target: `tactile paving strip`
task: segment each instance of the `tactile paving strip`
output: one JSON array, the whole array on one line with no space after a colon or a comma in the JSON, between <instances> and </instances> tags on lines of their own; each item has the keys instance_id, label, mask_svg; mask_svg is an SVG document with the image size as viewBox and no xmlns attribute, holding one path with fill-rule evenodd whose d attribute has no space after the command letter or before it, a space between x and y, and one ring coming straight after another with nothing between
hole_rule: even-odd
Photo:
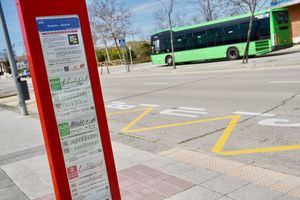
<instances>
[{"instance_id":1,"label":"tactile paving strip","mask_svg":"<svg viewBox=\"0 0 300 200\"><path fill-rule=\"evenodd\" d=\"M172 196L189 189L196 185L194 184L164 173L160 171L151 168L143 165L137 165L121 171L118 173L120 188L121 190L122 200L162 200ZM52 194L35 200L55 200L54 194Z\"/></svg>"},{"instance_id":2,"label":"tactile paving strip","mask_svg":"<svg viewBox=\"0 0 300 200\"><path fill-rule=\"evenodd\" d=\"M211 171L217 172L244 180L282 193L288 194L295 197L300 198L300 178L278 172L249 165L212 156L200 152L189 150L176 148L161 153L161 155L180 161L187 163L198 168L207 169Z\"/></svg>"},{"instance_id":3,"label":"tactile paving strip","mask_svg":"<svg viewBox=\"0 0 300 200\"><path fill-rule=\"evenodd\" d=\"M143 165L137 165L119 172L119 179L121 190L122 196L122 200L160 200L165 199L179 193L191 188L195 186L194 184L177 178L148 167Z\"/></svg>"}]
</instances>

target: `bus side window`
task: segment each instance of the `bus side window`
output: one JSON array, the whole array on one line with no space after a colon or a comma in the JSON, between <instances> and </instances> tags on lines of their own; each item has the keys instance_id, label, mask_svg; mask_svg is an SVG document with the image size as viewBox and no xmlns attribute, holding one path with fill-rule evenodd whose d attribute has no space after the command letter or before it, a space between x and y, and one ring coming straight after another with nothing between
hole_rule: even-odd
<instances>
[{"instance_id":1,"label":"bus side window","mask_svg":"<svg viewBox=\"0 0 300 200\"><path fill-rule=\"evenodd\" d=\"M266 19L261 19L259 22L259 39L270 39L271 34L270 33L270 19L268 18L264 18Z\"/></svg>"},{"instance_id":2,"label":"bus side window","mask_svg":"<svg viewBox=\"0 0 300 200\"><path fill-rule=\"evenodd\" d=\"M185 39L184 35L178 35L180 36L175 36L174 39L174 47L175 51L180 51L185 50Z\"/></svg>"},{"instance_id":3,"label":"bus side window","mask_svg":"<svg viewBox=\"0 0 300 200\"><path fill-rule=\"evenodd\" d=\"M208 43L208 47L210 47L218 45L222 45L223 43L221 35L222 33L221 28L213 28L215 29L211 29L207 30L207 37Z\"/></svg>"},{"instance_id":4,"label":"bus side window","mask_svg":"<svg viewBox=\"0 0 300 200\"><path fill-rule=\"evenodd\" d=\"M195 48L195 44L193 36L193 33L187 33L186 36L186 48L187 50L194 49Z\"/></svg>"},{"instance_id":5,"label":"bus side window","mask_svg":"<svg viewBox=\"0 0 300 200\"><path fill-rule=\"evenodd\" d=\"M228 26L223 28L223 40L224 44L230 44L239 43L240 41L240 29L238 24L230 26Z\"/></svg>"},{"instance_id":6,"label":"bus side window","mask_svg":"<svg viewBox=\"0 0 300 200\"><path fill-rule=\"evenodd\" d=\"M247 22L248 23L244 23L240 24L240 34L241 42L246 42L247 40L247 36L249 27L249 23Z\"/></svg>"},{"instance_id":7,"label":"bus side window","mask_svg":"<svg viewBox=\"0 0 300 200\"><path fill-rule=\"evenodd\" d=\"M259 25L258 21L253 21L253 24L251 37L251 41L255 41L259 40Z\"/></svg>"},{"instance_id":8,"label":"bus side window","mask_svg":"<svg viewBox=\"0 0 300 200\"><path fill-rule=\"evenodd\" d=\"M245 42L247 41L247 37L249 28L249 22L244 23L240 24L240 32L241 42ZM253 21L253 23L251 35L251 41L257 41L259 39L258 28L258 21Z\"/></svg>"},{"instance_id":9,"label":"bus side window","mask_svg":"<svg viewBox=\"0 0 300 200\"><path fill-rule=\"evenodd\" d=\"M216 36L215 40L217 47L219 45L223 45L222 34L222 28L220 28L222 27L218 28L217 27L216 34L215 36Z\"/></svg>"},{"instance_id":10,"label":"bus side window","mask_svg":"<svg viewBox=\"0 0 300 200\"><path fill-rule=\"evenodd\" d=\"M202 32L195 33L194 36L194 41L196 48L203 48L207 47L207 38L206 31L200 31Z\"/></svg>"}]
</instances>

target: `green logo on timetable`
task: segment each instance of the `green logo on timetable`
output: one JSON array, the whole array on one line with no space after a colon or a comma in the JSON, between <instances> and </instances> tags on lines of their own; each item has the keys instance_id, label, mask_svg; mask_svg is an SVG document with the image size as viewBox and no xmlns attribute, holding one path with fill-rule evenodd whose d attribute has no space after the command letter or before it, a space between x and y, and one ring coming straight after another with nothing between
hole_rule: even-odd
<instances>
[{"instance_id":1,"label":"green logo on timetable","mask_svg":"<svg viewBox=\"0 0 300 200\"><path fill-rule=\"evenodd\" d=\"M51 89L53 92L57 91L61 91L62 89L61 82L59 78L54 78L56 79L50 79L50 85Z\"/></svg>"},{"instance_id":2,"label":"green logo on timetable","mask_svg":"<svg viewBox=\"0 0 300 200\"><path fill-rule=\"evenodd\" d=\"M62 123L64 124L59 124L59 132L61 137L64 137L70 135L70 128L68 123Z\"/></svg>"}]
</instances>

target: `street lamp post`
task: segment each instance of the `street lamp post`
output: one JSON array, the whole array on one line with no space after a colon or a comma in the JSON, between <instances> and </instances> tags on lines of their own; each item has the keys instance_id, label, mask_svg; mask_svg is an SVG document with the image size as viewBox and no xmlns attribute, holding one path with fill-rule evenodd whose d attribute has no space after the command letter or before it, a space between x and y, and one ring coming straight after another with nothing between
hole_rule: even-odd
<instances>
[{"instance_id":1,"label":"street lamp post","mask_svg":"<svg viewBox=\"0 0 300 200\"><path fill-rule=\"evenodd\" d=\"M22 86L23 85L18 74L18 72L16 62L15 60L13 51L9 35L5 19L2 7L1 0L0 2L0 24L3 30L4 34L4 36L7 48L8 56L11 67L12 73L16 88L19 101L19 105L21 114L24 116L28 115L28 111L26 105L25 99L24 97L25 91L21 90L24 89Z\"/></svg>"}]
</instances>

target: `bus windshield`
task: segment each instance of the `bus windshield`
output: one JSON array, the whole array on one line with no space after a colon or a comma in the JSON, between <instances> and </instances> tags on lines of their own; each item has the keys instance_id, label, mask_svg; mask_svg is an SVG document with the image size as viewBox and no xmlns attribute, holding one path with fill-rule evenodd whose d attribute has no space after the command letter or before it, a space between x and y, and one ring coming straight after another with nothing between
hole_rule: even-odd
<instances>
[{"instance_id":1,"label":"bus windshield","mask_svg":"<svg viewBox=\"0 0 300 200\"><path fill-rule=\"evenodd\" d=\"M274 12L274 14L276 17L278 23L280 24L284 24L289 22L289 18L288 13L287 11L276 11L278 12Z\"/></svg>"}]
</instances>

